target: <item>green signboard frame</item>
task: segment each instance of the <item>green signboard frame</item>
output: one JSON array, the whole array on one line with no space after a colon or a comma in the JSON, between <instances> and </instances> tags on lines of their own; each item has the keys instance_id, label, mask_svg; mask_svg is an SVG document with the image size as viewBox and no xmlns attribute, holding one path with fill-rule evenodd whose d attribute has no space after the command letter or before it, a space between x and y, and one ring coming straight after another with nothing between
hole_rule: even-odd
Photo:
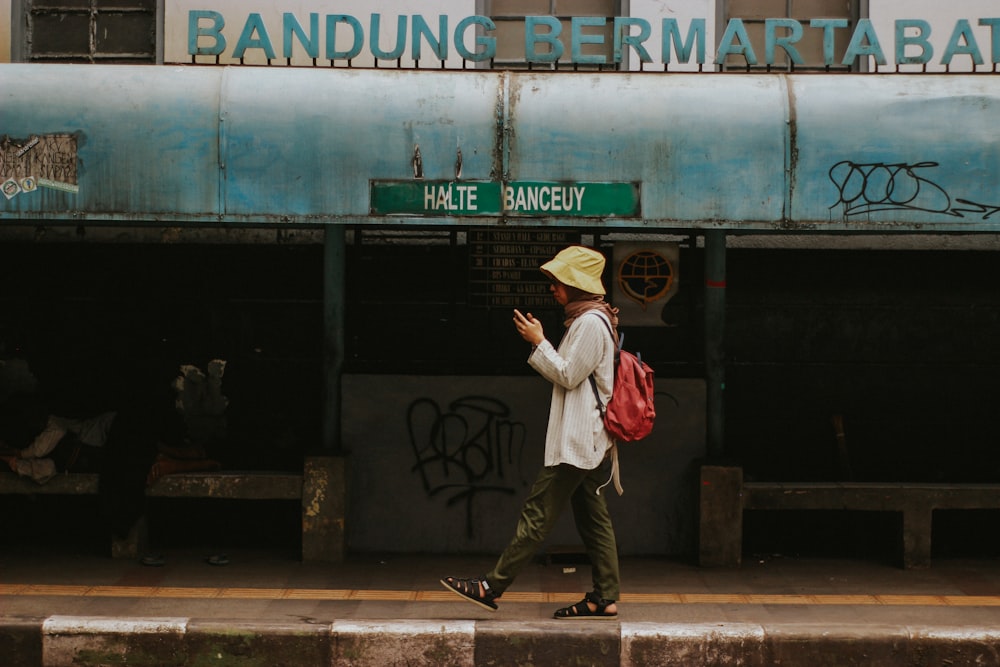
<instances>
[{"instance_id":1,"label":"green signboard frame","mask_svg":"<svg viewBox=\"0 0 1000 667\"><path fill-rule=\"evenodd\" d=\"M370 215L455 216L609 218L633 218L641 216L640 184L628 182L487 181L441 180L415 180L404 181L371 181L370 202Z\"/></svg>"}]
</instances>

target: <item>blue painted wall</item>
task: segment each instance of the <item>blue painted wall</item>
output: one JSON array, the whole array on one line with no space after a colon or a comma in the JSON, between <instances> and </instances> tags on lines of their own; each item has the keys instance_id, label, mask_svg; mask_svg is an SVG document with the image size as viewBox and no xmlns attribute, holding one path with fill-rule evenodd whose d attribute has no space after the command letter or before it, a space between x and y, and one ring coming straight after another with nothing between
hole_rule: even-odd
<instances>
[{"instance_id":1,"label":"blue painted wall","mask_svg":"<svg viewBox=\"0 0 1000 667\"><path fill-rule=\"evenodd\" d=\"M24 177L21 150L34 136L76 136L77 193L43 187L0 198L0 220L264 223L436 224L495 225L503 219L369 215L371 180L412 180L414 148L419 146L424 179L454 179L457 153L462 150L462 179L632 182L641 184L641 216L617 219L518 218L518 224L650 228L804 231L998 231L1000 224L1000 140L994 126L1000 111L1000 77L989 75L781 75L570 73L257 68L6 65L0 68L0 130L8 141L0 146L0 182Z\"/></svg>"}]
</instances>

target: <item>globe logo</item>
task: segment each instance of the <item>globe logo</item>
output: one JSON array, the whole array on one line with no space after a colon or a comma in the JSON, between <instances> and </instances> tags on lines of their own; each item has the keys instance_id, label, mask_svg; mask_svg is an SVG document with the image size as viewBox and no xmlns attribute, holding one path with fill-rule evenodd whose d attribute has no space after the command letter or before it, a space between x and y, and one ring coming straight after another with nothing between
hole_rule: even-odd
<instances>
[{"instance_id":1,"label":"globe logo","mask_svg":"<svg viewBox=\"0 0 1000 667\"><path fill-rule=\"evenodd\" d=\"M674 273L671 262L658 253L647 250L641 250L628 255L620 264L618 272L618 280L620 288L627 297L637 302L645 310L647 305L663 297L670 291L674 278Z\"/></svg>"}]
</instances>

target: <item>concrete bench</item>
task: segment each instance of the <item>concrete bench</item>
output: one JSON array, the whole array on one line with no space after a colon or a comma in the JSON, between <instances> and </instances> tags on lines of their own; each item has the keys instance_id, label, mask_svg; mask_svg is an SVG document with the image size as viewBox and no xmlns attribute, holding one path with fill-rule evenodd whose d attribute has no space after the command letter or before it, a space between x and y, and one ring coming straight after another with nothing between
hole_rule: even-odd
<instances>
[{"instance_id":1,"label":"concrete bench","mask_svg":"<svg viewBox=\"0 0 1000 667\"><path fill-rule=\"evenodd\" d=\"M177 473L164 476L146 488L146 497L167 498L205 498L247 500L296 500L302 503L302 561L338 562L343 560L345 547L344 534L346 504L344 491L346 482L343 458L333 457L306 457L302 473L255 471L229 471ZM60 474L43 485L14 474L1 473L0 478L0 494L94 495L98 493L99 478L97 474L76 473ZM112 538L111 556L121 558L138 558L146 549L149 525L143 517L125 538Z\"/></svg>"},{"instance_id":2,"label":"concrete bench","mask_svg":"<svg viewBox=\"0 0 1000 667\"><path fill-rule=\"evenodd\" d=\"M749 510L834 510L892 512L901 513L901 544L902 564L904 568L930 567L933 511L937 510L1000 509L1000 484L890 483L860 482L743 482L742 469L734 467L704 466L701 477L699 560L704 565L738 566L741 562L742 546L743 512Z\"/></svg>"}]
</instances>

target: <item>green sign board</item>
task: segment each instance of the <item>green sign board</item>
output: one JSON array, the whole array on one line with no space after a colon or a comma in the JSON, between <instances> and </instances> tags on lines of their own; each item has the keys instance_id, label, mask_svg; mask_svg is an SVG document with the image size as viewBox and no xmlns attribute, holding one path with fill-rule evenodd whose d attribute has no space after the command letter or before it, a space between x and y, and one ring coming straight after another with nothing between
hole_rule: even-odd
<instances>
[{"instance_id":1,"label":"green sign board","mask_svg":"<svg viewBox=\"0 0 1000 667\"><path fill-rule=\"evenodd\" d=\"M640 189L638 183L517 181L505 182L479 181L371 181L371 215L570 217L638 217L640 213Z\"/></svg>"}]
</instances>

